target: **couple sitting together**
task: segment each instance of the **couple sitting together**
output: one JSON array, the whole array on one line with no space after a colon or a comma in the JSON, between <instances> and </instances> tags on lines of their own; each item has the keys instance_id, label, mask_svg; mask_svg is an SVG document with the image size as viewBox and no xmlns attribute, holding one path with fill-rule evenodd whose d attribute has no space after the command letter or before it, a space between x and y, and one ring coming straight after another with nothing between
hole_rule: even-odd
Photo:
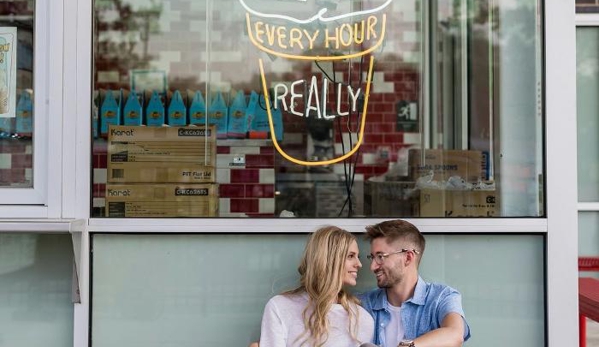
<instances>
[{"instance_id":1,"label":"couple sitting together","mask_svg":"<svg viewBox=\"0 0 599 347\"><path fill-rule=\"evenodd\" d=\"M403 220L394 220L367 227L367 238L370 242L369 266L376 276L378 288L357 297L348 292L344 287L356 285L358 270L362 267L356 237L347 231L333 226L324 227L313 233L309 239L299 266L300 284L298 288L278 295L270 299L265 307L261 327L260 347L306 346L331 347L364 347L377 345L385 347L407 346L418 347L442 347L459 346L470 337L470 331L464 317L460 293L445 285L425 282L418 274L418 267L425 249L425 239L415 226Z\"/></svg>"}]
</instances>

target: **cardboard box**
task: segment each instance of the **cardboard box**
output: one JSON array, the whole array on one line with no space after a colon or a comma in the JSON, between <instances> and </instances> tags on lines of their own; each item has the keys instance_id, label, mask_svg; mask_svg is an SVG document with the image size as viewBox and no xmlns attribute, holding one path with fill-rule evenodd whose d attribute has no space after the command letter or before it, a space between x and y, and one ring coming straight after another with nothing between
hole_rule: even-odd
<instances>
[{"instance_id":1,"label":"cardboard box","mask_svg":"<svg viewBox=\"0 0 599 347\"><path fill-rule=\"evenodd\" d=\"M419 196L419 200L415 202L415 215L421 217L498 217L500 212L499 205L499 197L496 191L472 190L468 191L452 190L426 189L421 189Z\"/></svg>"},{"instance_id":2,"label":"cardboard box","mask_svg":"<svg viewBox=\"0 0 599 347\"><path fill-rule=\"evenodd\" d=\"M209 166L214 166L215 162L215 145L209 144L207 149L205 144L174 142L146 142L138 141L134 143L117 143L113 142L108 144L108 162L116 163L125 162L172 162L201 164Z\"/></svg>"},{"instance_id":3,"label":"cardboard box","mask_svg":"<svg viewBox=\"0 0 599 347\"><path fill-rule=\"evenodd\" d=\"M155 162L109 162L107 171L108 175L108 182L113 183L212 183L216 181L215 166L207 166L191 163Z\"/></svg>"},{"instance_id":4,"label":"cardboard box","mask_svg":"<svg viewBox=\"0 0 599 347\"><path fill-rule=\"evenodd\" d=\"M445 181L452 176L459 176L468 182L474 183L480 180L487 181L487 166L481 151L459 150L433 150L429 149L425 150L424 161L422 159L422 151L419 149L410 149L408 157L409 169L409 179L416 181L419 177L428 175L432 170L434 173L433 181Z\"/></svg>"},{"instance_id":5,"label":"cardboard box","mask_svg":"<svg viewBox=\"0 0 599 347\"><path fill-rule=\"evenodd\" d=\"M140 217L217 217L219 202L218 195L218 185L214 184L108 184L106 188L106 216L119 218Z\"/></svg>"},{"instance_id":6,"label":"cardboard box","mask_svg":"<svg viewBox=\"0 0 599 347\"><path fill-rule=\"evenodd\" d=\"M413 216L413 200L412 195L419 192L414 190L415 182L391 181L380 182L370 181L366 181L364 188L364 214L368 217L409 217Z\"/></svg>"},{"instance_id":7,"label":"cardboard box","mask_svg":"<svg viewBox=\"0 0 599 347\"><path fill-rule=\"evenodd\" d=\"M193 126L183 127L155 127L133 126L111 126L109 131L108 144L108 168L111 169L111 163L135 162L167 162L190 163L208 166L215 166L216 156L216 129L212 126L206 128Z\"/></svg>"},{"instance_id":8,"label":"cardboard box","mask_svg":"<svg viewBox=\"0 0 599 347\"><path fill-rule=\"evenodd\" d=\"M211 126L206 127L202 126L171 127L167 126L159 127L133 126L111 126L109 134L109 140L116 142L127 143L133 141L141 141L164 142L174 141L179 142L203 142L207 139L210 142L215 142L216 136L214 131L215 127Z\"/></svg>"}]
</instances>

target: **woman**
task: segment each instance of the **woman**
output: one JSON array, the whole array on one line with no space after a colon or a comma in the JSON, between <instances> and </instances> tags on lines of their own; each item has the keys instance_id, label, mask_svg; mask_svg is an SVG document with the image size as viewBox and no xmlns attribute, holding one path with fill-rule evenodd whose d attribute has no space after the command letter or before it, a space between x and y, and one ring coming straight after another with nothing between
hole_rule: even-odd
<instances>
[{"instance_id":1,"label":"woman","mask_svg":"<svg viewBox=\"0 0 599 347\"><path fill-rule=\"evenodd\" d=\"M310 346L323 347L353 347L372 340L374 328L373 318L359 305L358 299L344 290L343 286L356 286L357 272L363 266L358 258L359 252L355 236L344 230L333 226L327 226L316 231L309 239L298 269L300 276L300 287L276 296L270 299L265 308L262 321L260 347Z\"/></svg>"}]
</instances>

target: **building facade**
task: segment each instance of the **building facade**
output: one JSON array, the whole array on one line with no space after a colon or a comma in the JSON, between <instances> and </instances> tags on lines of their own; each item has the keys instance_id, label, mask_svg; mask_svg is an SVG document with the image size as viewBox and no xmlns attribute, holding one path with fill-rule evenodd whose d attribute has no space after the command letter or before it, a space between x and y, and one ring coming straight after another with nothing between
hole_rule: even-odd
<instances>
[{"instance_id":1,"label":"building facade","mask_svg":"<svg viewBox=\"0 0 599 347\"><path fill-rule=\"evenodd\" d=\"M28 0L0 2L0 121L1 128L0 181L0 327L0 345L112 346L117 345L246 345L258 339L262 308L268 298L296 284L295 270L307 234L323 224L334 224L360 235L366 226L390 218L406 218L425 232L428 244L421 271L426 280L446 282L461 291L473 336L465 345L499 346L516 341L528 346L574 345L577 340L578 211L596 214L595 205L578 205L576 183L585 167L578 166L576 112L576 20L574 3L527 0L510 1L272 1ZM364 268L358 290L367 290L376 284ZM367 255L369 245L363 240L360 251Z\"/></svg>"}]
</instances>

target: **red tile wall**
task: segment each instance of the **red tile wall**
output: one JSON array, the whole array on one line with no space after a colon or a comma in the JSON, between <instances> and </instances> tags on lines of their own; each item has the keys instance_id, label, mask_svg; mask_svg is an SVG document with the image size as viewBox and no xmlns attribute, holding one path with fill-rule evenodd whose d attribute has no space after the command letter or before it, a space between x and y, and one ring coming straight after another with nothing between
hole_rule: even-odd
<instances>
[{"instance_id":1,"label":"red tile wall","mask_svg":"<svg viewBox=\"0 0 599 347\"><path fill-rule=\"evenodd\" d=\"M15 139L11 138L9 139L0 139L0 154L9 155L4 158L11 163L3 163L5 168L0 169L0 186L9 186L13 185L28 186L33 183L26 178L26 169L33 169L32 154L26 154L27 152L31 153L32 149L32 140L29 138Z\"/></svg>"}]
</instances>

